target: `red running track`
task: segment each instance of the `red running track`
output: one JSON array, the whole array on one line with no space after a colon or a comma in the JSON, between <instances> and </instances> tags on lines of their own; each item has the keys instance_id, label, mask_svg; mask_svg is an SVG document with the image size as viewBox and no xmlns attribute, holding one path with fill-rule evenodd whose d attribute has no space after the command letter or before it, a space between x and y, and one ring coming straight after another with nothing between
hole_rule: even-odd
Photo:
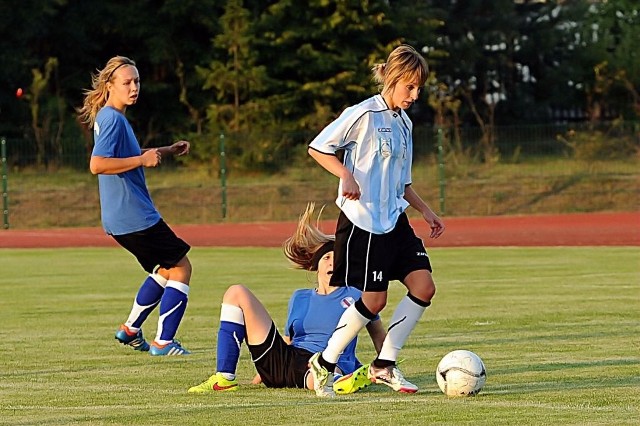
<instances>
[{"instance_id":1,"label":"red running track","mask_svg":"<svg viewBox=\"0 0 640 426\"><path fill-rule=\"evenodd\" d=\"M522 216L458 217L444 218L446 231L438 240L428 239L428 228L425 222L415 219L410 220L418 235L422 237L427 247L515 246L640 246L640 212L625 212L621 213L598 213ZM212 246L229 247L234 246L279 247L285 239L295 231L296 222L264 222L260 223L234 223L202 225L176 225L172 227L177 234L192 246ZM101 228L57 228L30 230L0 230L0 248L103 247L118 246L111 238L105 235ZM335 226L334 221L323 221L321 225L324 232L332 233Z\"/></svg>"}]
</instances>

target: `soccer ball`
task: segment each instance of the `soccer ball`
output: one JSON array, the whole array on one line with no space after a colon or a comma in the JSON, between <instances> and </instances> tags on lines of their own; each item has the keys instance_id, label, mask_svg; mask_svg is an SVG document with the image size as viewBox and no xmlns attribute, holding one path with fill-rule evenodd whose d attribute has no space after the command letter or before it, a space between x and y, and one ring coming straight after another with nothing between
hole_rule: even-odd
<instances>
[{"instance_id":1,"label":"soccer ball","mask_svg":"<svg viewBox=\"0 0 640 426\"><path fill-rule=\"evenodd\" d=\"M436 378L438 385L444 394L451 397L458 396L472 396L480 392L486 381L486 372L484 364L480 357L474 353L467 350L454 350L443 357L439 363L436 370Z\"/></svg>"}]
</instances>

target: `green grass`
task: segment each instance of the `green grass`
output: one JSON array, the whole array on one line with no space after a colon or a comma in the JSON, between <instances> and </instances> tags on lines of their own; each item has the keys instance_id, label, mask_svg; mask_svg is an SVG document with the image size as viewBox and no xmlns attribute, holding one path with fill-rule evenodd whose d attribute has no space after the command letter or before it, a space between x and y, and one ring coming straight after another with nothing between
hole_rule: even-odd
<instances>
[{"instance_id":1,"label":"green grass","mask_svg":"<svg viewBox=\"0 0 640 426\"><path fill-rule=\"evenodd\" d=\"M228 284L245 283L263 300L280 328L284 322L288 297L294 288L311 285L312 275L290 270L279 249L231 249L195 248L190 256L195 269L189 306L178 336L194 355L181 358L153 358L117 344L113 337L117 325L125 319L137 288L144 276L132 257L121 249L0 250L0 313L2 349L0 353L0 424L22 425L111 424L121 425L348 424L385 425L391 424L600 425L633 425L640 417L640 248L569 248L497 248L431 249L439 293L402 351L404 373L420 387L419 394L399 395L382 386L372 386L357 394L329 400L317 399L309 390L273 390L248 384L254 372L245 347L239 364L240 392L216 395L188 395L185 389L207 378L215 368L215 341L221 297ZM434 374L439 359L452 349L471 349L483 358L489 375L484 390L475 398L449 399L438 390ZM393 283L383 320L387 321L403 292L399 284ZM371 344L364 334L358 346L364 361L374 356ZM157 312L145 327L146 337L154 337Z\"/></svg>"},{"instance_id":2,"label":"green grass","mask_svg":"<svg viewBox=\"0 0 640 426\"><path fill-rule=\"evenodd\" d=\"M439 213L450 216L470 216L618 211L634 211L638 209L638 184L640 158L594 162L588 162L559 157L545 157L493 164L466 162L448 164L445 171L444 202L440 203L440 181L438 165L430 158L417 161L413 167L413 187ZM327 204L326 217L337 217L338 211L333 202L337 189L337 179L317 165L309 156L305 156L290 169L280 174L264 175L228 171L226 194L226 219L222 218L223 190L216 170L194 165L179 169L163 168L146 170L148 185L155 203L166 220L171 224L229 222L239 222L297 220L301 208L309 200ZM22 229L57 227L100 226L100 219L97 178L86 171L60 170L48 173L35 170L10 170L8 176L9 223L11 228Z\"/></svg>"}]
</instances>

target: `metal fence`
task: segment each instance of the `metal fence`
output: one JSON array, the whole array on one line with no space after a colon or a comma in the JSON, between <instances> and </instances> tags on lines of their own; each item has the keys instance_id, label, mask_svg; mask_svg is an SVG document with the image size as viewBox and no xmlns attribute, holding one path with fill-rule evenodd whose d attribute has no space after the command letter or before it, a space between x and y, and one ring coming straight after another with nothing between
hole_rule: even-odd
<instances>
[{"instance_id":1,"label":"metal fence","mask_svg":"<svg viewBox=\"0 0 640 426\"><path fill-rule=\"evenodd\" d=\"M640 207L640 128L637 123L606 125L599 128L584 124L497 127L493 131L488 155L482 133L478 128L439 129L423 126L414 128L414 150L413 187L439 214L451 216L508 215L600 211L635 211ZM308 200L327 205L325 217L334 217L338 211L334 204L338 181L306 155L306 145L313 134L292 134L287 135L261 136L266 140L287 140L270 147L269 167L260 167L260 156L253 154L249 163L246 148L260 149L260 143L239 135L202 135L192 142L195 156L186 162L164 161L161 168L146 170L149 188L155 203L169 223L200 223L296 220ZM97 178L87 172L91 146L86 140L62 141L56 149L37 147L33 141L0 138L2 142L2 183L3 227L17 228L100 226Z\"/></svg>"}]
</instances>

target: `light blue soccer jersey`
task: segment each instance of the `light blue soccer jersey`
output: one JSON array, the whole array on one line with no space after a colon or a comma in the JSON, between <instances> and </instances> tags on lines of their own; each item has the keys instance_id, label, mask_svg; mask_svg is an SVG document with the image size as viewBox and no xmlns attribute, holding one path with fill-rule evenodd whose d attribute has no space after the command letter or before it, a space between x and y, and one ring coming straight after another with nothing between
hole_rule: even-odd
<instances>
[{"instance_id":1,"label":"light blue soccer jersey","mask_svg":"<svg viewBox=\"0 0 640 426\"><path fill-rule=\"evenodd\" d=\"M334 121L321 131L310 144L310 148L326 154L333 154L342 149L345 154L343 163L353 174L360 187L361 195L360 200L348 200L342 196L342 181L339 185L336 203L351 222L361 229L377 234L389 233L394 227L401 213L410 205L404 198L405 186L411 184L412 144L412 123L403 109L397 112L389 108L381 95L376 95L359 104L348 108Z\"/></svg>"},{"instance_id":2,"label":"light blue soccer jersey","mask_svg":"<svg viewBox=\"0 0 640 426\"><path fill-rule=\"evenodd\" d=\"M107 234L116 235L122 235L146 229L157 223L161 217L152 201L146 185L143 168L139 167L132 170L114 175L98 174L102 225ZM92 156L97 156L111 158L124 158L141 155L141 150L132 128L124 115L112 107L104 107L98 112L94 126L94 145Z\"/></svg>"},{"instance_id":3,"label":"light blue soccer jersey","mask_svg":"<svg viewBox=\"0 0 640 426\"><path fill-rule=\"evenodd\" d=\"M293 346L305 349L313 353L320 352L326 348L328 341L345 309L360 298L361 292L353 287L339 287L328 295L320 295L313 289L300 289L295 291L289 300L287 320L284 334L291 338ZM346 374L352 372L361 365L355 354L357 342L357 336L344 350L338 361L337 366ZM377 315L375 320L380 319Z\"/></svg>"}]
</instances>

